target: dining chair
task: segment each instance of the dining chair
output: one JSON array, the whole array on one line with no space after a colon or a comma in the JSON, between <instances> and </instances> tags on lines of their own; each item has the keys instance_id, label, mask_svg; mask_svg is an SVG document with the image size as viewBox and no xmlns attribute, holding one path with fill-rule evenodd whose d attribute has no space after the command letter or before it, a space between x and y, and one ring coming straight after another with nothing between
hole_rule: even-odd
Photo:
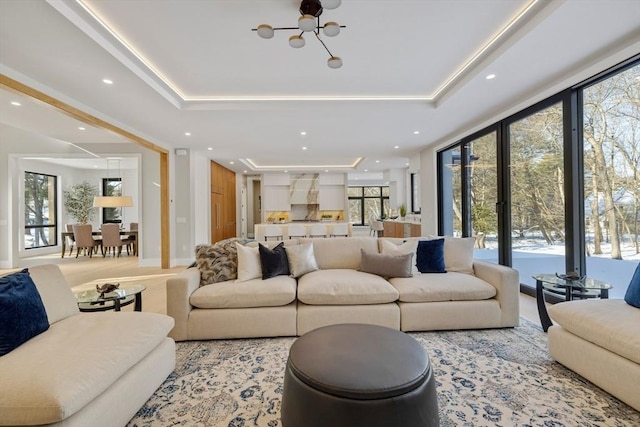
<instances>
[{"instance_id":1,"label":"dining chair","mask_svg":"<svg viewBox=\"0 0 640 427\"><path fill-rule=\"evenodd\" d=\"M330 237L348 237L349 235L349 224L347 223L336 223L332 225L332 226Z\"/></svg>"},{"instance_id":2,"label":"dining chair","mask_svg":"<svg viewBox=\"0 0 640 427\"><path fill-rule=\"evenodd\" d=\"M327 235L327 228L325 224L315 223L311 225L309 233L309 237L326 237Z\"/></svg>"},{"instance_id":3,"label":"dining chair","mask_svg":"<svg viewBox=\"0 0 640 427\"><path fill-rule=\"evenodd\" d=\"M114 256L120 256L122 251L122 247L125 246L127 247L127 254L129 254L128 238L126 239L122 239L120 233L120 224L114 223L110 223L106 224L102 224L101 231L102 229L102 244L103 252L102 250L103 257L106 256L107 250L113 249L114 252Z\"/></svg>"},{"instance_id":4,"label":"dining chair","mask_svg":"<svg viewBox=\"0 0 640 427\"><path fill-rule=\"evenodd\" d=\"M90 258L91 258L95 249L102 244L102 239L94 239L92 232L92 227L90 224L82 225L78 224L74 224L72 227L74 235L74 239L76 244L76 257L77 259L81 249L83 249L88 253Z\"/></svg>"},{"instance_id":5,"label":"dining chair","mask_svg":"<svg viewBox=\"0 0 640 427\"><path fill-rule=\"evenodd\" d=\"M69 247L69 252L68 256L71 256L75 245L75 239L73 235L69 236L65 236L66 242L66 243ZM65 224L65 228L66 232L73 233L73 224Z\"/></svg>"},{"instance_id":6,"label":"dining chair","mask_svg":"<svg viewBox=\"0 0 640 427\"><path fill-rule=\"evenodd\" d=\"M127 250L131 249L132 253L137 256L137 254L135 250L136 236L130 235L129 235L125 237L128 243L127 246ZM138 231L138 222L131 222L129 227L129 231Z\"/></svg>"},{"instance_id":7,"label":"dining chair","mask_svg":"<svg viewBox=\"0 0 640 427\"><path fill-rule=\"evenodd\" d=\"M289 239L294 238L303 238L307 236L307 232L305 226L301 224L289 224L288 227L288 232L287 232Z\"/></svg>"}]
</instances>

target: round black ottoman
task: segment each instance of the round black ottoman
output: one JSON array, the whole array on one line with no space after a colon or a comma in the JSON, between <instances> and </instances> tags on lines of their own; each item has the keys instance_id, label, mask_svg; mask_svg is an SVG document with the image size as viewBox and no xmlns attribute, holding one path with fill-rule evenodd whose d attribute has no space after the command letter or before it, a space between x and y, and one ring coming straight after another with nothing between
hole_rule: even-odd
<instances>
[{"instance_id":1,"label":"round black ottoman","mask_svg":"<svg viewBox=\"0 0 640 427\"><path fill-rule=\"evenodd\" d=\"M298 338L291 347L285 374L281 413L282 427L359 427L397 427L439 426L439 418L435 381L426 352L416 340L403 332L380 326L360 324L339 324L316 329Z\"/></svg>"}]
</instances>

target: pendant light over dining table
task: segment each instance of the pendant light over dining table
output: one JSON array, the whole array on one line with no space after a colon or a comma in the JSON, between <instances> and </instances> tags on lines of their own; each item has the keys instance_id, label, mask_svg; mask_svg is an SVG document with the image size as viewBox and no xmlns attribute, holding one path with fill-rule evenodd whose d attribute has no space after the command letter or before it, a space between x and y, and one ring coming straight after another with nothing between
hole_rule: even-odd
<instances>
[{"instance_id":1,"label":"pendant light over dining table","mask_svg":"<svg viewBox=\"0 0 640 427\"><path fill-rule=\"evenodd\" d=\"M301 15L298 19L298 27L273 27L267 24L262 24L251 30L256 32L260 37L266 39L273 38L275 31L282 30L298 30L301 34L289 36L289 45L294 48L300 48L304 47L306 42L304 36L305 33L312 33L315 37L322 45L329 55L327 64L330 68L335 69L342 67L343 63L341 58L332 54L320 36L320 29L326 37L336 37L340 32L341 28L347 28L333 21L329 21L321 25L320 21L320 17L324 9L334 9L341 5L341 0L302 0L299 9Z\"/></svg>"},{"instance_id":2,"label":"pendant light over dining table","mask_svg":"<svg viewBox=\"0 0 640 427\"><path fill-rule=\"evenodd\" d=\"M106 208L110 208L133 207L133 200L131 196L127 196L123 195L124 189L123 185L121 185L120 190L120 194L115 195L111 195L95 196L93 202L93 207ZM120 176L120 159L107 159L107 179L110 178L109 173L109 162L117 162L118 178L122 184L122 179Z\"/></svg>"}]
</instances>

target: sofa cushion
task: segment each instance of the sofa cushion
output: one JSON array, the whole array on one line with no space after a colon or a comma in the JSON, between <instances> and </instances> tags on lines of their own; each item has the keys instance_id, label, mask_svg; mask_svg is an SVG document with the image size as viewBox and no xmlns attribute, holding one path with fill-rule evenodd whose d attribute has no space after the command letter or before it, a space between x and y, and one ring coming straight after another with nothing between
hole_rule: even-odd
<instances>
[{"instance_id":1,"label":"sofa cushion","mask_svg":"<svg viewBox=\"0 0 640 427\"><path fill-rule=\"evenodd\" d=\"M33 337L47 330L49 325L45 308L36 287L29 274L28 269L0 277L0 356L7 354Z\"/></svg>"},{"instance_id":2,"label":"sofa cushion","mask_svg":"<svg viewBox=\"0 0 640 427\"><path fill-rule=\"evenodd\" d=\"M447 237L445 237L444 249L445 267L447 271L458 272L468 274L474 274L473 265L473 253L475 241L474 237L462 238Z\"/></svg>"},{"instance_id":3,"label":"sofa cushion","mask_svg":"<svg viewBox=\"0 0 640 427\"><path fill-rule=\"evenodd\" d=\"M192 293L189 299L190 304L198 308L238 308L283 306L293 302L296 296L296 280L287 276L277 276L263 281L260 277L242 282L232 281L217 283L199 288Z\"/></svg>"},{"instance_id":4,"label":"sofa cushion","mask_svg":"<svg viewBox=\"0 0 640 427\"><path fill-rule=\"evenodd\" d=\"M413 254L412 269L412 274L416 274L419 273L416 263L416 257L417 247L419 239L415 238L402 239L392 238L379 238L379 245L380 253L391 255L403 255L409 253Z\"/></svg>"},{"instance_id":5,"label":"sofa cushion","mask_svg":"<svg viewBox=\"0 0 640 427\"><path fill-rule=\"evenodd\" d=\"M0 420L9 425L38 425L58 422L75 414L108 388L148 354L165 340L174 323L172 318L161 314L141 312L111 312L78 314L52 324L49 330L33 338L10 353L0 358L1 387L0 392Z\"/></svg>"},{"instance_id":6,"label":"sofa cushion","mask_svg":"<svg viewBox=\"0 0 640 427\"><path fill-rule=\"evenodd\" d=\"M431 240L422 240L418 242L417 249L416 262L417 268L420 273L446 273L444 254L444 239L435 239Z\"/></svg>"},{"instance_id":7,"label":"sofa cushion","mask_svg":"<svg viewBox=\"0 0 640 427\"><path fill-rule=\"evenodd\" d=\"M289 264L290 273L292 277L297 278L305 274L319 269L313 250L313 243L306 243L303 244L285 247Z\"/></svg>"},{"instance_id":8,"label":"sofa cushion","mask_svg":"<svg viewBox=\"0 0 640 427\"><path fill-rule=\"evenodd\" d=\"M629 304L637 308L640 308L640 262L637 266L633 276L625 294L624 300Z\"/></svg>"},{"instance_id":9,"label":"sofa cushion","mask_svg":"<svg viewBox=\"0 0 640 427\"><path fill-rule=\"evenodd\" d=\"M196 264L201 273L201 286L212 283L221 282L237 278L237 251L236 246L237 238L232 238L218 242L213 245L196 245Z\"/></svg>"},{"instance_id":10,"label":"sofa cushion","mask_svg":"<svg viewBox=\"0 0 640 427\"><path fill-rule=\"evenodd\" d=\"M367 238L349 237L345 238L339 237L334 238L301 239L301 243L313 243L315 257L320 269L351 269L356 270L360 267L361 257L361 249L371 252L378 252L378 244L376 238Z\"/></svg>"},{"instance_id":11,"label":"sofa cushion","mask_svg":"<svg viewBox=\"0 0 640 427\"><path fill-rule=\"evenodd\" d=\"M280 243L275 248L271 249L261 244L259 246L259 251L262 274L262 279L264 280L281 275L289 275L290 273L287 255L284 247L284 243Z\"/></svg>"},{"instance_id":12,"label":"sofa cushion","mask_svg":"<svg viewBox=\"0 0 640 427\"><path fill-rule=\"evenodd\" d=\"M621 299L599 299L595 300L578 300L554 304L547 309L553 321L569 332L585 340L608 350L634 362L640 365L640 310L627 304Z\"/></svg>"},{"instance_id":13,"label":"sofa cushion","mask_svg":"<svg viewBox=\"0 0 640 427\"><path fill-rule=\"evenodd\" d=\"M414 254L413 253L409 253L398 255L371 253L362 250L361 257L361 266L359 270L365 272L378 275L385 278L394 277L412 277L412 262Z\"/></svg>"},{"instance_id":14,"label":"sofa cushion","mask_svg":"<svg viewBox=\"0 0 640 427\"><path fill-rule=\"evenodd\" d=\"M29 273L37 288L47 313L48 321L51 324L68 317L78 314L79 310L76 300L70 287L58 266L54 264L45 264L29 268Z\"/></svg>"},{"instance_id":15,"label":"sofa cushion","mask_svg":"<svg viewBox=\"0 0 640 427\"><path fill-rule=\"evenodd\" d=\"M259 251L258 247L248 247L244 246L239 243L236 243L236 247L238 259L237 282L241 282L258 278L260 278L262 274Z\"/></svg>"},{"instance_id":16,"label":"sofa cushion","mask_svg":"<svg viewBox=\"0 0 640 427\"><path fill-rule=\"evenodd\" d=\"M461 273L453 272L449 272L445 274L430 273L414 275L412 278L393 278L388 281L399 291L399 300L403 302L431 302L454 301L483 300L490 299L496 296L496 288L483 280L473 276Z\"/></svg>"},{"instance_id":17,"label":"sofa cushion","mask_svg":"<svg viewBox=\"0 0 640 427\"><path fill-rule=\"evenodd\" d=\"M316 305L342 305L365 304L378 304L394 302L398 297L398 291L387 281L380 276L351 269L330 269L311 272L298 279L298 299L305 304Z\"/></svg>"}]
</instances>

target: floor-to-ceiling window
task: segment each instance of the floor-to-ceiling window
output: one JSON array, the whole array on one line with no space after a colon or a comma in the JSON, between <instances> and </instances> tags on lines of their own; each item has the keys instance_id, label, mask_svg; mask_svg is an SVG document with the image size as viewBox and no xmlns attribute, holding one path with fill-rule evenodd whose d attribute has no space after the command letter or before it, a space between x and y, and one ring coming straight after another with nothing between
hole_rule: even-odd
<instances>
[{"instance_id":1,"label":"floor-to-ceiling window","mask_svg":"<svg viewBox=\"0 0 640 427\"><path fill-rule=\"evenodd\" d=\"M24 236L24 245L25 249L29 249L57 245L57 178L54 176L31 172L25 172L24 181L24 216L25 231Z\"/></svg>"},{"instance_id":2,"label":"floor-to-ceiling window","mask_svg":"<svg viewBox=\"0 0 640 427\"><path fill-rule=\"evenodd\" d=\"M606 277L612 271L621 270L629 275L635 264L629 261L640 260L640 65L636 65L591 83L582 90L582 104L584 172L584 208L586 264L588 273L597 277ZM614 280L614 290L625 285Z\"/></svg>"},{"instance_id":3,"label":"floor-to-ceiling window","mask_svg":"<svg viewBox=\"0 0 640 427\"><path fill-rule=\"evenodd\" d=\"M498 233L497 206L498 198L497 175L497 131L493 131L487 134L476 137L467 142L468 152L466 166L468 172L469 192L468 196L470 208L470 225L471 235L476 238L475 247L475 257L497 263L499 259L498 250L499 246Z\"/></svg>"},{"instance_id":4,"label":"floor-to-ceiling window","mask_svg":"<svg viewBox=\"0 0 640 427\"><path fill-rule=\"evenodd\" d=\"M640 255L640 58L636 57L588 81L559 93L505 119L438 152L438 193L439 233L446 235L475 236L477 257L512 266L520 272L520 282L530 290L534 287L533 273L576 271L580 274L611 282L615 288L609 293L613 297L622 297Z\"/></svg>"},{"instance_id":5,"label":"floor-to-ceiling window","mask_svg":"<svg viewBox=\"0 0 640 427\"><path fill-rule=\"evenodd\" d=\"M122 196L122 178L102 178L102 194L105 196ZM109 207L107 208L102 208L102 223L122 223L122 208L118 207Z\"/></svg>"},{"instance_id":6,"label":"floor-to-ceiling window","mask_svg":"<svg viewBox=\"0 0 640 427\"><path fill-rule=\"evenodd\" d=\"M439 153L439 176L440 196L439 207L440 211L439 234L455 236L459 237L463 235L462 228L462 199L461 176L461 151L459 145Z\"/></svg>"}]
</instances>

